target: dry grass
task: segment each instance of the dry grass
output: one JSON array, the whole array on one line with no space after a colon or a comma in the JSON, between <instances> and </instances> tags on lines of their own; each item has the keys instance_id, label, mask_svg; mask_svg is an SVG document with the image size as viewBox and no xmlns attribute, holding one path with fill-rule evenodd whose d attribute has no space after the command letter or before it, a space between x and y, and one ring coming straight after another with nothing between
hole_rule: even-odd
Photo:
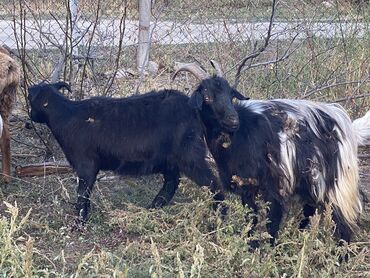
<instances>
[{"instance_id":1,"label":"dry grass","mask_svg":"<svg viewBox=\"0 0 370 278\"><path fill-rule=\"evenodd\" d=\"M6 277L35 276L80 277L252 277L365 277L370 274L369 227L364 227L352 243L339 248L333 235L333 225L330 219L330 209L322 215L317 215L311 220L311 230L298 231L296 218L289 218L281 231L277 245L273 249L268 242L268 237L262 225L266 222L265 213L260 214L261 225L255 238L261 239L261 247L256 251L249 250L248 243L252 238L247 236L251 223L244 217L249 210L242 207L239 200L231 195L227 202L231 210L226 220L221 220L218 213L212 210L211 205L212 199L208 191L197 187L186 180L182 181L180 189L174 202L168 207L158 210L148 210L144 207L149 204L158 189L160 180L153 177L138 180L126 179L116 182L98 182L93 198L94 206L92 215L85 231L74 231L73 205L75 184L71 177L49 177L44 179L32 179L33 184L15 183L4 190L3 197L6 201L2 206L2 219L0 223L0 275ZM338 257L346 253L350 256L348 263L338 264ZM262 212L267 206L261 203Z\"/></svg>"},{"instance_id":2,"label":"dry grass","mask_svg":"<svg viewBox=\"0 0 370 278\"><path fill-rule=\"evenodd\" d=\"M249 209L242 207L238 198L232 194L226 199L231 211L225 220L221 220L218 213L211 209L211 196L207 189L198 187L186 179L182 179L180 188L171 206L158 210L146 209L160 188L163 179L159 176L140 177L136 179L124 177L120 180L97 181L92 199L93 207L91 217L84 231L75 230L74 206L77 182L75 176L67 174L37 178L14 179L8 186L2 185L0 211L0 250L1 258L0 276L105 277L367 277L370 273L370 238L369 207L367 203L361 230L349 246L338 247L333 234L333 225L329 218L330 211L314 217L311 230L301 231L297 230L299 211L294 209L281 231L277 245L273 249L268 242L268 236L264 228L266 204L261 203L260 225L256 237L262 241L261 248L254 252L249 249L248 242L253 239L247 236L250 227L249 218L244 218ZM41 161L48 155L36 133L23 127L28 120L21 101L12 121L13 164L20 165ZM369 194L369 159L364 158L361 162L361 181L363 189ZM150 88L168 85L169 75L160 77L146 78L143 86ZM54 157L59 160L64 158L54 141L50 139ZM338 264L338 257L346 252L350 255L349 263ZM40 134L45 140L49 135L47 128L37 125ZM184 86L184 80L180 79L173 86ZM367 155L368 149L362 149L360 154ZM358 102L353 102L354 107L358 107Z\"/></svg>"}]
</instances>

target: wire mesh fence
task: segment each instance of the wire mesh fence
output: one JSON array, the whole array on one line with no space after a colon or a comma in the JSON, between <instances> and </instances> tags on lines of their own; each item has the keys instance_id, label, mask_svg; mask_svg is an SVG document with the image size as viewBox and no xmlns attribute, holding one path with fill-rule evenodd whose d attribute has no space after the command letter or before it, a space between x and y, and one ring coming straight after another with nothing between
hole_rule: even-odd
<instances>
[{"instance_id":1,"label":"wire mesh fence","mask_svg":"<svg viewBox=\"0 0 370 278\"><path fill-rule=\"evenodd\" d=\"M320 1L277 1L276 9L272 15L272 0L247 1L225 0L220 1L168 0L151 1L149 12L150 22L148 40L139 42L139 1L110 0L106 1L69 0L47 1L7 0L0 3L0 43L9 47L22 61L28 84L44 80L65 79L73 85L77 99L92 95L123 95L146 90L171 86L191 87L195 83L180 82L173 84L170 79L175 63L197 61L208 67L208 60L212 58L219 61L227 79L233 84L239 68L240 74L239 89L249 95L261 97L312 97L337 99L348 94L355 95L367 92L369 70L364 65L368 62L366 44L369 36L368 9L366 5L361 6L342 0ZM143 72L138 69L138 47L141 43L150 46L149 63ZM272 23L271 33L266 44L270 23ZM356 54L364 50L362 57ZM363 65L359 71L358 65Z\"/></svg>"}]
</instances>

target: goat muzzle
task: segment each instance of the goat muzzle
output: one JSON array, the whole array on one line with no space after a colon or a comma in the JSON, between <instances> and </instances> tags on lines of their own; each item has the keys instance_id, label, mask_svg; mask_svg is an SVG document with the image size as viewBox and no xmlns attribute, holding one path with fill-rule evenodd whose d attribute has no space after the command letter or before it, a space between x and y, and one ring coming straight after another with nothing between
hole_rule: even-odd
<instances>
[{"instance_id":1,"label":"goat muzzle","mask_svg":"<svg viewBox=\"0 0 370 278\"><path fill-rule=\"evenodd\" d=\"M231 131L232 132L238 130L238 129L240 125L239 118L236 116L230 116L225 119L225 120L221 122L222 127L226 129L227 131Z\"/></svg>"}]
</instances>

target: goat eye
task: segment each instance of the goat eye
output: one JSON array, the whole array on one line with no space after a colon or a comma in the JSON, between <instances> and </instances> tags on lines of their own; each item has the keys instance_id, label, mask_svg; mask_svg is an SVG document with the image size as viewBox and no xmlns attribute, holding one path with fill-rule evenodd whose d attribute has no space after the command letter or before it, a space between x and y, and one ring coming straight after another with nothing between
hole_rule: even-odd
<instances>
[{"instance_id":1,"label":"goat eye","mask_svg":"<svg viewBox=\"0 0 370 278\"><path fill-rule=\"evenodd\" d=\"M44 109L45 108L48 106L48 102L45 102L43 105Z\"/></svg>"},{"instance_id":2,"label":"goat eye","mask_svg":"<svg viewBox=\"0 0 370 278\"><path fill-rule=\"evenodd\" d=\"M234 104L238 104L239 102L239 100L235 97L233 98L232 99L232 103Z\"/></svg>"}]
</instances>

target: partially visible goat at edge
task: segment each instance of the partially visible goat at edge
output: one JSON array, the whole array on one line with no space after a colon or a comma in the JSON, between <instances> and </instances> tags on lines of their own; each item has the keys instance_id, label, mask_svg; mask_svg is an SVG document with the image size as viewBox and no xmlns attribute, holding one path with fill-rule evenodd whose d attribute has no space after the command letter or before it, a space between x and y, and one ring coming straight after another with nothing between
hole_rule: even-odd
<instances>
[{"instance_id":1,"label":"partially visible goat at edge","mask_svg":"<svg viewBox=\"0 0 370 278\"><path fill-rule=\"evenodd\" d=\"M97 97L80 101L70 101L58 91L62 88L70 88L65 82L53 84L39 84L30 88L28 98L31 109L31 119L35 122L47 124L79 178L77 208L79 218L84 221L87 219L90 203L89 199L98 170L111 170L124 175L141 175L157 173L162 173L164 177L164 185L152 203L152 207L160 207L168 203L174 195L179 183L180 173L184 174L199 185L210 186L211 190L215 195L216 204L224 198L222 186L214 160L206 144L203 124L200 120L198 111L192 107L188 96L176 90L162 90L125 98L117 98ZM235 92L223 78L215 77L202 81L195 93L214 100L211 105L205 106L224 128L231 131L237 129L239 124L238 116L232 102L232 97L238 97Z\"/></svg>"},{"instance_id":2,"label":"partially visible goat at edge","mask_svg":"<svg viewBox=\"0 0 370 278\"><path fill-rule=\"evenodd\" d=\"M366 145L370 143L370 113L352 123L348 115L340 105L300 100L279 99L277 100L244 100L234 104L239 116L240 128L233 132L226 131L214 118L210 117L203 106L205 102L199 102L200 115L206 127L206 140L219 169L224 188L239 194L244 204L256 211L255 197L258 192L263 198L271 203L268 215L270 222L267 228L273 238L272 243L277 235L283 214L291 197L298 195L304 205L304 214L306 218L301 224L301 228L308 224L308 217L314 214L315 210L326 202L333 205L333 219L336 224L336 232L340 238L348 242L357 226L358 219L362 209L359 186L359 175L357 153L359 145ZM200 67L193 64L191 72L200 79L208 76L204 73L199 75ZM177 72L184 70L189 71L189 66L185 69L180 67ZM223 75L218 65L218 75Z\"/></svg>"},{"instance_id":3,"label":"partially visible goat at edge","mask_svg":"<svg viewBox=\"0 0 370 278\"><path fill-rule=\"evenodd\" d=\"M10 141L9 122L9 118L15 102L17 89L19 85L20 79L20 75L19 68L17 64L10 56L9 52L4 48L0 46L0 115L2 119L0 127L0 145L2 156L2 179L6 182L10 182L11 172L11 158Z\"/></svg>"}]
</instances>

